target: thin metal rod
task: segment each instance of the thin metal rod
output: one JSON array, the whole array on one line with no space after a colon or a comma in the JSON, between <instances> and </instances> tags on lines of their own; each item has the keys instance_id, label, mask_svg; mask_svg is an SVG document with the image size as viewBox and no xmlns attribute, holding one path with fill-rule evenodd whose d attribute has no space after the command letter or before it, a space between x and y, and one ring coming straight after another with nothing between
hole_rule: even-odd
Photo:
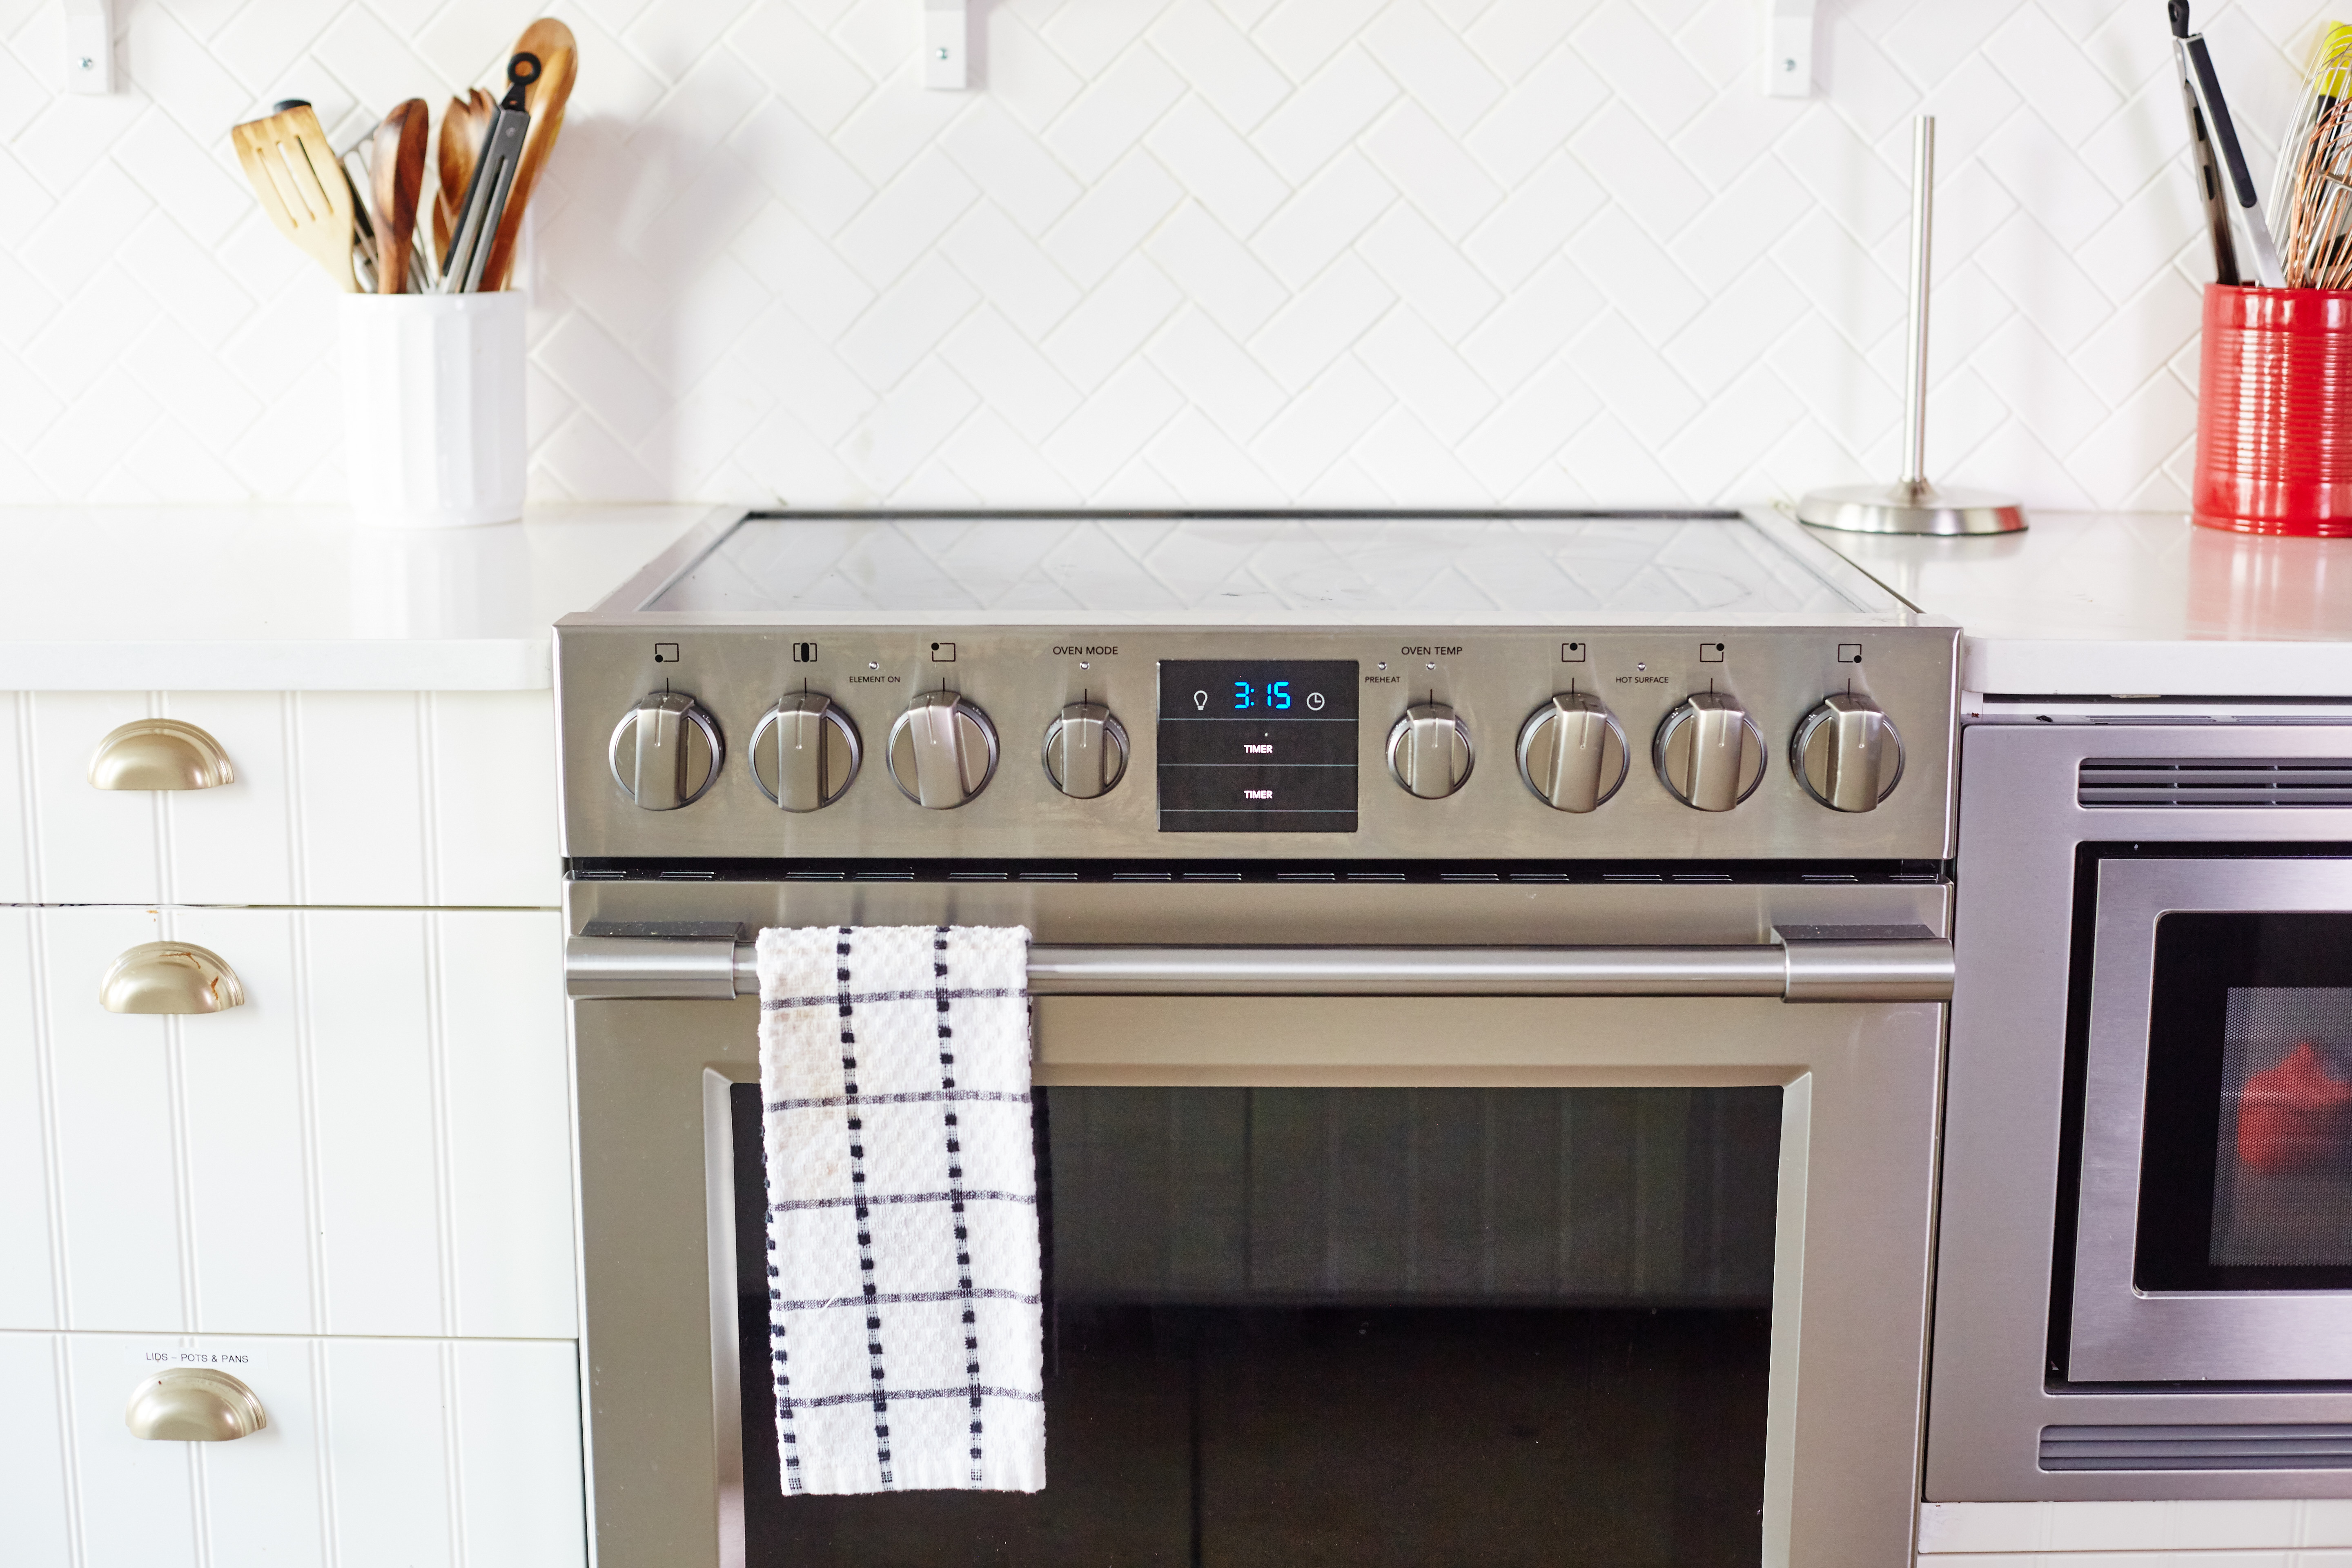
<instances>
[{"instance_id":1,"label":"thin metal rod","mask_svg":"<svg viewBox=\"0 0 2352 1568\"><path fill-rule=\"evenodd\" d=\"M1917 489L1926 486L1925 448L1932 240L1932 219L1935 158L1935 117L1924 114L1914 119L1913 195L1910 236L1910 266L1904 441L1906 466L1900 483Z\"/></svg>"},{"instance_id":2,"label":"thin metal rod","mask_svg":"<svg viewBox=\"0 0 2352 1568\"><path fill-rule=\"evenodd\" d=\"M1778 997L1791 1001L1942 1001L1951 994L1954 959L1948 940L1925 938L1876 941L1792 941L1743 945L1497 947L1471 948L1032 946L1028 979L1032 994L1224 995L1594 995ZM574 999L725 999L759 993L756 950L726 941L574 937L567 943L567 988Z\"/></svg>"}]
</instances>

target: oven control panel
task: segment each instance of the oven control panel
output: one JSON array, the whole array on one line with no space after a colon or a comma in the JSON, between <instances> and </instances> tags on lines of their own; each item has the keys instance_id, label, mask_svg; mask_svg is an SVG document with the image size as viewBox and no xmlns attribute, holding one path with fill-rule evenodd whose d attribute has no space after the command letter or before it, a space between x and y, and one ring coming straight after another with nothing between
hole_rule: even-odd
<instances>
[{"instance_id":1,"label":"oven control panel","mask_svg":"<svg viewBox=\"0 0 2352 1568\"><path fill-rule=\"evenodd\" d=\"M1958 631L1915 626L1472 629L1434 636L1411 628L1119 629L1077 635L1066 628L628 626L565 623L556 643L566 853L577 860L746 861L782 859L1944 859L1950 852Z\"/></svg>"}]
</instances>

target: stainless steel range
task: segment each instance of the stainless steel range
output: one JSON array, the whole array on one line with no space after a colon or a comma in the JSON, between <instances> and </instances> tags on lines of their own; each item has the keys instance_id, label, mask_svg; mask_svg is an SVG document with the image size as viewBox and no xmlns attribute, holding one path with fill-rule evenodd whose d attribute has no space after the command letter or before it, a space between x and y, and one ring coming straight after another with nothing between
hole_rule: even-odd
<instances>
[{"instance_id":1,"label":"stainless steel range","mask_svg":"<svg viewBox=\"0 0 2352 1568\"><path fill-rule=\"evenodd\" d=\"M1557 1562L1562 1539L1611 1563L1885 1564L1909 1552L1916 1506L1937 1082L1950 974L1949 892L1956 639L1776 516L1708 515L756 516L689 537L604 606L558 627L558 681L577 1057L593 1529L600 1563ZM765 924L1027 925L1047 1276L1049 1486L1040 1494L783 1498L767 1378L751 933Z\"/></svg>"}]
</instances>

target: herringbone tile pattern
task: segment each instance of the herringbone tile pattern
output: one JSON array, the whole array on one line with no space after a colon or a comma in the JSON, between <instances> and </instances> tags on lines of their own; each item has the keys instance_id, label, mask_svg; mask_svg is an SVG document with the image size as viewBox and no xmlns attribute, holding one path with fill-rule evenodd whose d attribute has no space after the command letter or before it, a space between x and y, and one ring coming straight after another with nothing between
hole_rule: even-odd
<instances>
[{"instance_id":1,"label":"herringbone tile pattern","mask_svg":"<svg viewBox=\"0 0 2352 1568\"><path fill-rule=\"evenodd\" d=\"M975 91L923 92L915 79L919 0L562 0L584 63L532 240L534 495L870 504L1533 504L1762 500L1895 471L1909 116L1937 112L1943 143L1931 468L2050 506L2178 506L2186 488L2202 258L2160 7L2146 0L1823 0L1819 93L1802 104L1762 98L1757 0L973 0L983 19ZM55 0L0 2L0 501L332 500L341 489L333 298L253 206L225 132L281 96L308 96L341 144L399 98L488 79L532 0L121 0L123 93L100 100L57 94L63 20ZM2297 52L2322 13L2310 0L2200 6L2261 164L2286 112Z\"/></svg>"}]
</instances>

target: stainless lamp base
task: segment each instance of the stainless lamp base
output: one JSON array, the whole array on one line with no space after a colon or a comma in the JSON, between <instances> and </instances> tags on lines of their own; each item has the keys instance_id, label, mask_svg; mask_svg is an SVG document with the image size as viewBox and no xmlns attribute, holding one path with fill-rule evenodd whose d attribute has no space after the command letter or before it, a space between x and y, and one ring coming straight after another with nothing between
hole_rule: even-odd
<instances>
[{"instance_id":1,"label":"stainless lamp base","mask_svg":"<svg viewBox=\"0 0 2352 1568\"><path fill-rule=\"evenodd\" d=\"M1830 530L1863 533L1954 536L2010 533L2027 528L2021 507L2015 502L1988 492L1938 487L1924 483L1832 488L1809 493L1799 501L1795 514L1801 523Z\"/></svg>"}]
</instances>

